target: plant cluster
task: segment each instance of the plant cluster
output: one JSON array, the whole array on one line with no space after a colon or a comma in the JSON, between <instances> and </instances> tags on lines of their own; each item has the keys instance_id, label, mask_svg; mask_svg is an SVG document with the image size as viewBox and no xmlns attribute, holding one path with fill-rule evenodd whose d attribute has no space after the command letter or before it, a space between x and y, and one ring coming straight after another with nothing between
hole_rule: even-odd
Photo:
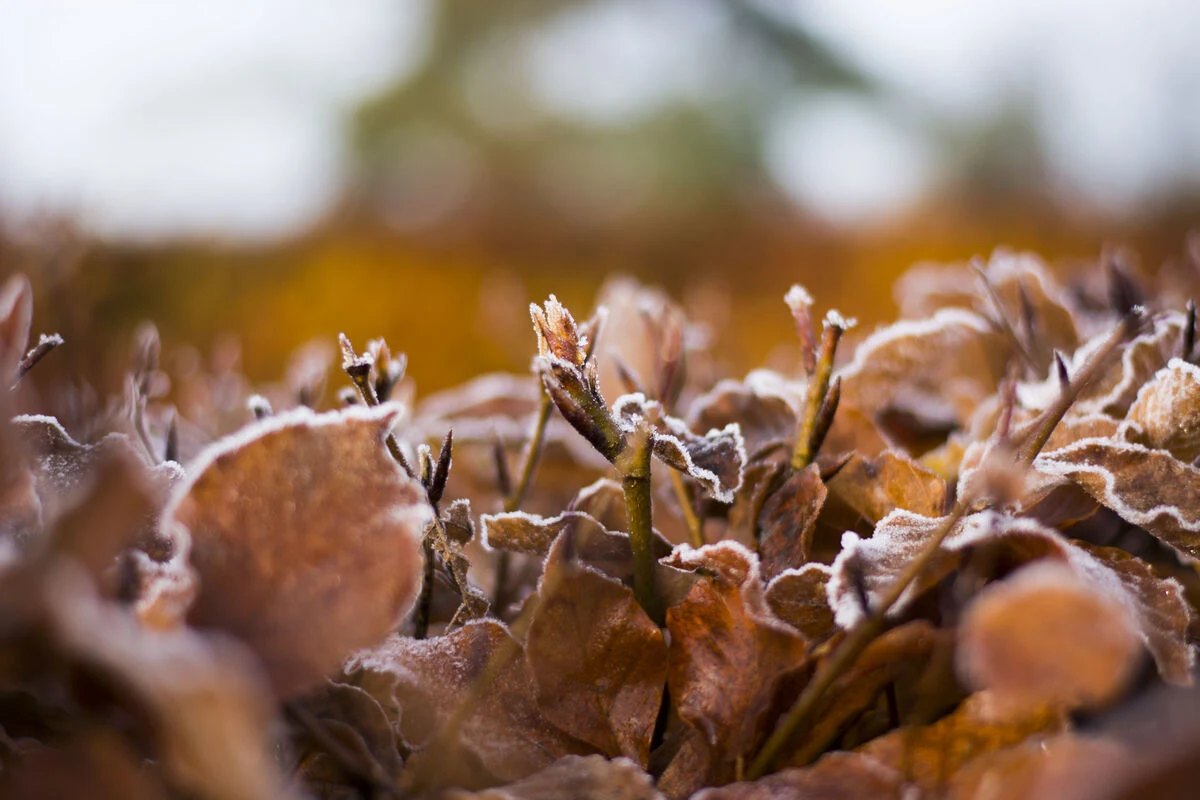
<instances>
[{"instance_id":1,"label":"plant cluster","mask_svg":"<svg viewBox=\"0 0 1200 800\"><path fill-rule=\"evenodd\" d=\"M252 388L231 358L165 357L153 326L137 333L123 395L103 404L81 386L28 387L27 373L63 341L46 335L29 352L31 284L17 275L0 290L0 370L11 387L0 403L0 786L12 796L256 798L272 797L509 799L1006 798L1118 797L1191 785L1186 767L1200 751L1194 676L1200 577L1200 386L1193 295L1200 271L1170 264L1151 282L1115 262L1061 282L1034 256L998 252L987 263L911 270L896 286L902 320L865 336L835 310L818 321L811 296L797 285L784 295L798 332L796 370L717 380L704 334L662 293L625 280L609 284L592 319L581 323L554 297L530 308L537 350L530 377L493 375L416 402L404 361L378 339L361 350L341 336L342 387L321 412L335 350L330 342L301 347L279 385ZM20 414L49 393L68 414Z\"/></svg>"}]
</instances>

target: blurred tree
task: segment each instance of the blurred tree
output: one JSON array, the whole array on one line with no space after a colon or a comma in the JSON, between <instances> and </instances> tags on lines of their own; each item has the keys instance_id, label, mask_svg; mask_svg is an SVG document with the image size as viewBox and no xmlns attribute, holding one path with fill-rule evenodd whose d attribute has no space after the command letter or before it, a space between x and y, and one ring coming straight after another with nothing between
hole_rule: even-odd
<instances>
[{"instance_id":1,"label":"blurred tree","mask_svg":"<svg viewBox=\"0 0 1200 800\"><path fill-rule=\"evenodd\" d=\"M357 184L390 223L404 230L427 228L452 217L456 225L471 220L496 232L528 231L530 221L594 231L667 228L777 198L760 157L766 130L782 99L798 92L836 90L870 95L876 88L871 80L766 0L622 0L479 2L475 0L431 0L427 57L422 66L361 108L355 122L354 142L359 172Z\"/></svg>"}]
</instances>

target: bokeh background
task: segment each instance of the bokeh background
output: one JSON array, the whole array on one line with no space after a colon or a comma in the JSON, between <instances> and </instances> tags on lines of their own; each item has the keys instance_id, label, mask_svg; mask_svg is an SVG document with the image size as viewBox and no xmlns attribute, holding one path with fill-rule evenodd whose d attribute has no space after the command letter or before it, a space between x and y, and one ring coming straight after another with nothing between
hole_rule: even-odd
<instances>
[{"instance_id":1,"label":"bokeh background","mask_svg":"<svg viewBox=\"0 0 1200 800\"><path fill-rule=\"evenodd\" d=\"M24 269L37 281L37 330L60 330L70 344L52 359L102 386L120 374L136 324L153 318L167 344L186 341L239 358L252 379L276 380L292 347L345 330L360 343L379 334L410 356L410 373L423 391L449 386L486 370L526 370L533 345L526 305L552 291L582 312L607 274L622 272L665 287L716 332L719 355L735 374L765 361L792 326L780 297L792 281L869 324L892 316L892 280L914 261L960 261L1007 244L1067 263L1120 247L1145 271L1187 254L1200 205L1200 5L1188 0L1016 0L964 3L951 0L559 0L0 0L0 271Z\"/></svg>"}]
</instances>

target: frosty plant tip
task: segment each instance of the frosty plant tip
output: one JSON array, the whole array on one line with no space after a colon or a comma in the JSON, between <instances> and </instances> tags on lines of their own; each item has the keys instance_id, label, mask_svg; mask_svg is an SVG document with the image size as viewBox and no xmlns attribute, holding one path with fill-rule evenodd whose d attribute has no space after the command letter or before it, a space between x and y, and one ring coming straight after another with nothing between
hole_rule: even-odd
<instances>
[{"instance_id":1,"label":"frosty plant tip","mask_svg":"<svg viewBox=\"0 0 1200 800\"><path fill-rule=\"evenodd\" d=\"M683 421L665 414L661 405L638 394L624 395L610 408L600 392L597 369L588 333L581 330L568 310L552 294L543 307L531 304L531 315L540 350L534 366L549 396L562 415L594 448L618 469L624 491L629 532L634 559L634 591L645 611L661 625L665 608L654 584L654 556L652 551L651 456L694 479L711 497L728 504L741 484L747 459L740 427L735 423L701 436L693 433Z\"/></svg>"}]
</instances>

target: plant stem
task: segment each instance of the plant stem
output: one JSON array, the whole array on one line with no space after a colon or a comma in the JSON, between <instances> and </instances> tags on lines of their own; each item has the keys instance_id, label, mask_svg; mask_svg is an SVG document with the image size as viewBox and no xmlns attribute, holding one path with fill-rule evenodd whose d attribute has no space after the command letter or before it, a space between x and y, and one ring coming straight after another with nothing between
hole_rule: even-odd
<instances>
[{"instance_id":1,"label":"plant stem","mask_svg":"<svg viewBox=\"0 0 1200 800\"><path fill-rule=\"evenodd\" d=\"M422 543L424 562L422 582L416 603L414 621L414 638L419 640L427 637L430 622L432 599L435 577L435 553L430 539L427 535Z\"/></svg>"},{"instance_id":2,"label":"plant stem","mask_svg":"<svg viewBox=\"0 0 1200 800\"><path fill-rule=\"evenodd\" d=\"M651 496L651 434L647 428L642 427L629 435L626 447L615 462L622 477L630 539L634 562L634 593L640 604L650 617L660 626L664 623L665 613L655 585Z\"/></svg>"},{"instance_id":3,"label":"plant stem","mask_svg":"<svg viewBox=\"0 0 1200 800\"><path fill-rule=\"evenodd\" d=\"M815 454L811 447L813 436L824 399L828 392L833 369L833 365L837 344L844 330L841 325L833 323L828 319L824 322L820 354L815 370L809 377L804 406L798 425L791 462L792 469L799 472L810 464Z\"/></svg>"},{"instance_id":4,"label":"plant stem","mask_svg":"<svg viewBox=\"0 0 1200 800\"><path fill-rule=\"evenodd\" d=\"M538 409L530 435L523 452L521 468L517 482L508 496L503 500L503 511L508 512L519 510L532 480L544 442L545 433L553 408L553 402L541 381L537 381L540 391ZM509 551L501 551L497 559L495 582L493 592L493 606L498 614L502 613L508 602L508 585L510 578L512 556Z\"/></svg>"}]
</instances>

